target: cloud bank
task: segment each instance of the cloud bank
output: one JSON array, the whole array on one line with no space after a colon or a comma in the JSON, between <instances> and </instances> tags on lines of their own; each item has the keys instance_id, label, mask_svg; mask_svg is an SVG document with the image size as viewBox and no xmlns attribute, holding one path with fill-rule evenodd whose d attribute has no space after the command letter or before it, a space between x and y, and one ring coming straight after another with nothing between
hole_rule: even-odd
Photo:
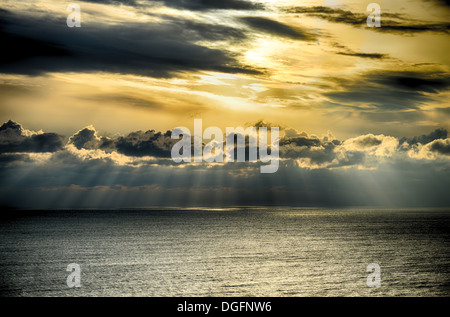
<instances>
[{"instance_id":1,"label":"cloud bank","mask_svg":"<svg viewBox=\"0 0 450 317\"><path fill-rule=\"evenodd\" d=\"M163 133L151 130L133 132L123 136L106 137L101 135L90 125L67 137L52 133L36 132L24 129L20 124L10 121L0 126L0 203L24 208L131 207L158 205L190 206L199 205L270 205L274 204L311 205L396 205L436 206L449 204L448 197L445 193L450 181L445 176L450 170L450 140L445 129L438 129L426 135L404 138L383 135L367 134L339 141L331 134L321 137L286 128L284 135L280 140L280 168L276 174L259 174L260 163L217 163L175 164L170 157L170 147L176 140L170 140L170 131Z\"/></svg>"},{"instance_id":2,"label":"cloud bank","mask_svg":"<svg viewBox=\"0 0 450 317\"><path fill-rule=\"evenodd\" d=\"M202 41L242 40L245 36L241 30L220 24L211 24L175 17L167 18L165 23L131 22L113 25L92 22L81 28L69 28L62 22L66 17L30 16L20 15L0 9L0 19L3 25L0 31L0 37L5 48L5 55L0 64L0 72L36 75L47 72L104 72L145 75L155 77L172 77L176 72L205 70L232 73L259 74L259 70L241 64L231 52L224 50L211 48L196 43ZM23 49L28 47L34 50Z\"/></svg>"},{"instance_id":3,"label":"cloud bank","mask_svg":"<svg viewBox=\"0 0 450 317\"><path fill-rule=\"evenodd\" d=\"M297 161L303 168L333 168L353 166L361 168L372 168L387 160L405 159L408 152L410 158L445 159L449 156L448 144L450 140L446 129L440 128L425 135L399 138L383 135L366 134L344 140L337 140L330 131L326 136L320 137L297 131L287 127L279 142L280 160L287 160ZM0 127L0 153L5 154L59 152L64 152L69 148L73 153L95 151L104 153L105 157L114 154L135 159L144 158L156 158L171 161L171 149L178 140L171 139L172 131L158 132L154 130L142 131L135 131L123 136L110 137L100 136L92 125L81 129L68 138L58 134L31 131L23 128L20 124L10 120ZM260 121L256 123L262 126L271 126L271 124ZM411 154L418 151L422 153L421 157ZM248 138L245 145L248 146ZM208 141L204 139L204 145Z\"/></svg>"}]
</instances>

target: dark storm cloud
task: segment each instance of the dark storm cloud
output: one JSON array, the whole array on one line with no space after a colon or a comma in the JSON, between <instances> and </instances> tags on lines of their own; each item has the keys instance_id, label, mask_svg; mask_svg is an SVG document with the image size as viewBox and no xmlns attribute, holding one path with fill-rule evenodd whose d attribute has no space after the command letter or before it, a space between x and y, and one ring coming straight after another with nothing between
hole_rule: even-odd
<instances>
[{"instance_id":1,"label":"dark storm cloud","mask_svg":"<svg viewBox=\"0 0 450 317\"><path fill-rule=\"evenodd\" d=\"M384 72L370 73L366 76L372 81L387 87L390 86L403 91L422 93L430 93L430 94L442 92L450 87L450 75L445 73L433 72L415 72L411 71L395 72L388 71Z\"/></svg>"},{"instance_id":2,"label":"dark storm cloud","mask_svg":"<svg viewBox=\"0 0 450 317\"><path fill-rule=\"evenodd\" d=\"M2 26L0 30L5 54L0 65L0 71L6 73L36 74L52 71L100 71L137 74L158 77L168 77L180 71L212 70L233 73L259 73L258 71L239 64L234 55L228 52L199 45L194 43L199 40L215 40L222 41L227 39L240 40L245 36L241 31L225 26L208 24L172 18L165 23L128 23L119 25L85 24L80 28L68 28L64 17L42 17L20 16L1 10Z\"/></svg>"},{"instance_id":3,"label":"dark storm cloud","mask_svg":"<svg viewBox=\"0 0 450 317\"><path fill-rule=\"evenodd\" d=\"M219 41L227 40L228 41L241 41L247 38L247 36L243 30L224 25L204 23L200 22L195 22L190 20L176 19L172 19L171 22L177 26L181 32L182 36L191 40L192 41L196 40Z\"/></svg>"},{"instance_id":4,"label":"dark storm cloud","mask_svg":"<svg viewBox=\"0 0 450 317\"><path fill-rule=\"evenodd\" d=\"M337 52L337 54L341 55L358 57L362 58L377 59L382 59L386 57L386 55L385 54L375 53L366 53L348 52Z\"/></svg>"},{"instance_id":5,"label":"dark storm cloud","mask_svg":"<svg viewBox=\"0 0 450 317\"><path fill-rule=\"evenodd\" d=\"M241 17L240 21L257 30L270 34L278 36L285 37L293 39L309 41L315 40L315 36L303 30L298 29L271 19L262 17Z\"/></svg>"},{"instance_id":6,"label":"dark storm cloud","mask_svg":"<svg viewBox=\"0 0 450 317\"><path fill-rule=\"evenodd\" d=\"M245 0L150 0L144 1L128 0L83 0L86 2L100 3L107 4L123 4L133 6L141 6L152 5L162 3L166 6L175 8L195 11L218 10L224 9L227 10L257 10L265 8L262 4L249 1Z\"/></svg>"},{"instance_id":7,"label":"dark storm cloud","mask_svg":"<svg viewBox=\"0 0 450 317\"><path fill-rule=\"evenodd\" d=\"M423 1L429 2L433 2L439 5L443 6L450 7L450 0L425 0Z\"/></svg>"},{"instance_id":8,"label":"dark storm cloud","mask_svg":"<svg viewBox=\"0 0 450 317\"><path fill-rule=\"evenodd\" d=\"M392 21L384 22L380 28L371 28L377 31L382 32L386 31L396 33L410 33L431 32L446 33L447 35L450 31L450 23L445 23L413 24L405 25Z\"/></svg>"},{"instance_id":9,"label":"dark storm cloud","mask_svg":"<svg viewBox=\"0 0 450 317\"><path fill-rule=\"evenodd\" d=\"M285 138L280 141L280 146L288 145L289 144L293 144L297 146L305 146L309 147L322 145L321 144L321 140L317 138L307 136L306 133L302 133L304 134L300 136L288 137Z\"/></svg>"},{"instance_id":10,"label":"dark storm cloud","mask_svg":"<svg viewBox=\"0 0 450 317\"><path fill-rule=\"evenodd\" d=\"M220 9L235 10L257 10L265 8L262 4L249 1L245 0L163 0L164 4L167 6L183 9L204 11L205 10L216 10Z\"/></svg>"},{"instance_id":11,"label":"dark storm cloud","mask_svg":"<svg viewBox=\"0 0 450 317\"><path fill-rule=\"evenodd\" d=\"M92 129L86 128L84 128L72 136L69 141L77 148L79 149L84 148L87 146L91 147L90 145L93 141L97 141L97 138L95 137L96 131Z\"/></svg>"},{"instance_id":12,"label":"dark storm cloud","mask_svg":"<svg viewBox=\"0 0 450 317\"><path fill-rule=\"evenodd\" d=\"M450 29L450 23L444 22L436 23L432 23L410 19L400 14L392 13L382 13L381 27L374 27L369 29L380 32L407 33L434 32L449 33ZM314 6L312 7L298 7L285 9L286 12L294 14L303 14L336 23L342 23L358 27L367 26L367 19L369 12L365 13L357 13L347 10L333 8L321 6Z\"/></svg>"},{"instance_id":13,"label":"dark storm cloud","mask_svg":"<svg viewBox=\"0 0 450 317\"><path fill-rule=\"evenodd\" d=\"M304 132L299 134L297 132L293 135L288 132L286 136L280 139L279 145L280 147L280 157L290 159L294 159L305 158L309 159L311 164L315 164L320 165L331 162L337 158L335 150L336 148L341 142L337 140L332 140L330 141L326 138L320 139L317 137L308 135Z\"/></svg>"},{"instance_id":14,"label":"dark storm cloud","mask_svg":"<svg viewBox=\"0 0 450 317\"><path fill-rule=\"evenodd\" d=\"M324 94L334 102L357 108L360 110L368 110L359 108L359 104L370 105L376 110L397 110L416 109L423 103L432 100L434 95L440 92L444 91L450 87L450 75L442 73L415 72L407 71L401 72L391 71L375 71L363 74L359 78L352 80L343 80L339 78L332 79L338 86L337 90Z\"/></svg>"},{"instance_id":15,"label":"dark storm cloud","mask_svg":"<svg viewBox=\"0 0 450 317\"><path fill-rule=\"evenodd\" d=\"M419 143L422 144L427 144L435 140L442 139L446 139L448 135L448 131L447 130L443 128L439 128L428 134L426 134L409 138L404 137L400 139L399 144L401 145L405 142L406 142L410 145L414 145Z\"/></svg>"},{"instance_id":16,"label":"dark storm cloud","mask_svg":"<svg viewBox=\"0 0 450 317\"><path fill-rule=\"evenodd\" d=\"M171 140L171 130L164 133L156 132L153 129L145 132L140 131L131 133L124 137L117 138L116 145L117 151L122 154L129 156L134 156L141 157L139 156L171 157L171 149L173 145L178 140Z\"/></svg>"},{"instance_id":17,"label":"dark storm cloud","mask_svg":"<svg viewBox=\"0 0 450 317\"><path fill-rule=\"evenodd\" d=\"M168 130L164 133L152 130L132 132L124 136L112 137L99 136L97 132L93 126L88 126L76 132L68 139L67 144L72 145L79 150L99 150L109 153L115 152L130 157L150 157L166 159L171 157L171 149L179 140L171 138L172 132ZM10 121L0 127L0 149L1 153L28 152L53 152L64 149L64 138L54 133L46 133L29 136L25 136L21 125ZM309 158L313 164L321 164L332 161L337 156L333 151L340 141L336 140L329 141L325 138L321 139L304 133L297 135L281 138L280 143L280 157L290 159ZM245 141L244 149L246 161L249 159L249 137L242 135ZM255 124L259 127L271 127L270 123L260 120ZM234 135L235 147L235 157L237 157L237 141L238 135ZM9 157L7 162L24 158L20 157ZM205 140L203 145L210 141ZM226 144L224 139L224 150Z\"/></svg>"},{"instance_id":18,"label":"dark storm cloud","mask_svg":"<svg viewBox=\"0 0 450 317\"><path fill-rule=\"evenodd\" d=\"M425 74L409 72L403 72L405 73L393 74L384 78L380 78L376 81L385 85L391 85L399 88L405 90L411 90L430 93L438 93L439 91L443 91L450 86L450 78L449 76L438 78Z\"/></svg>"},{"instance_id":19,"label":"dark storm cloud","mask_svg":"<svg viewBox=\"0 0 450 317\"><path fill-rule=\"evenodd\" d=\"M0 27L0 40L4 49L0 63L0 67L7 64L21 61L30 57L60 57L69 56L70 52L57 44L49 42L45 40L37 40L17 35L5 33ZM31 53L29 49L33 49Z\"/></svg>"},{"instance_id":20,"label":"dark storm cloud","mask_svg":"<svg viewBox=\"0 0 450 317\"><path fill-rule=\"evenodd\" d=\"M99 137L93 126L82 129L69 138L69 144L73 144L77 149L100 150L107 152L111 152L115 151L118 153L133 157L141 157L145 156L162 157L167 158L171 156L171 147L179 140L171 140L171 130L163 133L150 130L145 132L141 131L132 132L127 135L114 138L103 137Z\"/></svg>"},{"instance_id":21,"label":"dark storm cloud","mask_svg":"<svg viewBox=\"0 0 450 317\"><path fill-rule=\"evenodd\" d=\"M432 142L430 149L432 152L436 152L443 155L450 156L450 143L448 139L445 141L440 139Z\"/></svg>"},{"instance_id":22,"label":"dark storm cloud","mask_svg":"<svg viewBox=\"0 0 450 317\"><path fill-rule=\"evenodd\" d=\"M125 136L113 137L98 136L97 132L94 127L90 126L82 129L77 132L69 138L67 144L72 145L79 150L83 149L90 150L101 150L107 153L115 152L132 157L139 157L148 156L166 158L171 157L171 149L174 143L179 141L175 139L171 139L171 131L166 131L165 133L157 132L153 130L132 132ZM55 152L64 149L65 142L64 137L55 133L41 133L37 134L30 131L27 134L21 125L10 120L0 127L0 153L15 153L26 152L30 153L49 152ZM14 157L10 155L9 160L19 159L23 156Z\"/></svg>"},{"instance_id":23,"label":"dark storm cloud","mask_svg":"<svg viewBox=\"0 0 450 317\"><path fill-rule=\"evenodd\" d=\"M112 139L105 137L98 137L96 130L92 127L87 127L82 129L69 138L68 143L74 145L78 149L86 149L93 150L98 149L102 150L106 152L111 152L116 150L115 143Z\"/></svg>"},{"instance_id":24,"label":"dark storm cloud","mask_svg":"<svg viewBox=\"0 0 450 317\"><path fill-rule=\"evenodd\" d=\"M63 137L54 133L46 133L27 135L24 131L21 125L10 120L2 125L0 128L0 153L29 152L54 152L60 150L63 146Z\"/></svg>"},{"instance_id":25,"label":"dark storm cloud","mask_svg":"<svg viewBox=\"0 0 450 317\"><path fill-rule=\"evenodd\" d=\"M363 14L354 13L350 11L322 6L314 6L312 7L296 7L285 9L286 12L296 14L304 14L316 17L333 22L343 23L355 25L361 25L366 23L367 15Z\"/></svg>"}]
</instances>

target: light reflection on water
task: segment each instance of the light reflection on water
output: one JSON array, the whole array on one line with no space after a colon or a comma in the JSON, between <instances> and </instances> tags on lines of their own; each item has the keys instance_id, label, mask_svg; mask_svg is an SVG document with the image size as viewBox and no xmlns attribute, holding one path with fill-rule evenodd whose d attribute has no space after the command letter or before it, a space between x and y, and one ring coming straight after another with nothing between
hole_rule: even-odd
<instances>
[{"instance_id":1,"label":"light reflection on water","mask_svg":"<svg viewBox=\"0 0 450 317\"><path fill-rule=\"evenodd\" d=\"M16 212L20 217L4 217L0 225L0 248L1 282L0 291L2 296L450 296L450 210L327 209L268 207L255 208L168 210L94 211L60 211L32 213ZM81 288L68 288L66 283L68 263L78 263L81 267ZM370 263L378 263L381 268L381 288L368 288L366 266Z\"/></svg>"}]
</instances>

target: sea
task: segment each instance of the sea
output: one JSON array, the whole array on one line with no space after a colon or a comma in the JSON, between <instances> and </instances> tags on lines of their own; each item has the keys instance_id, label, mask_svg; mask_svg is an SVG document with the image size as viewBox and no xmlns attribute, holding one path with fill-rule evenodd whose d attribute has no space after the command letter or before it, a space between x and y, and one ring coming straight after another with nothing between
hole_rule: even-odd
<instances>
[{"instance_id":1,"label":"sea","mask_svg":"<svg viewBox=\"0 0 450 317\"><path fill-rule=\"evenodd\" d=\"M233 208L191 208L187 209L163 208L104 210L2 211L0 223L0 296L7 297L236 297L448 297L450 293L450 209L317 208L281 207L237 207ZM79 276L79 283L74 287L75 275ZM74 264L80 269L76 272Z\"/></svg>"}]
</instances>

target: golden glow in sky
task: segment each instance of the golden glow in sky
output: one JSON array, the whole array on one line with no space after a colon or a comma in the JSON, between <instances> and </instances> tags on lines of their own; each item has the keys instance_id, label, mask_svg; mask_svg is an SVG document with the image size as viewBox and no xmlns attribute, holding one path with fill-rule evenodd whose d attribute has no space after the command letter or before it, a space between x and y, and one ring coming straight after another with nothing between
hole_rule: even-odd
<instances>
[{"instance_id":1,"label":"golden glow in sky","mask_svg":"<svg viewBox=\"0 0 450 317\"><path fill-rule=\"evenodd\" d=\"M443 91L424 92L426 97L412 105L410 100L395 100L396 91L392 91L392 97L377 101L376 89L369 89L364 99L356 95L357 90L376 85L383 93L388 93L377 80L372 83L371 76L401 76L406 73L421 77L439 79L448 76L450 44L445 13L449 10L435 1L412 1L380 1L382 24L378 31L353 21L369 14L366 10L368 1L252 1L262 6L255 10L199 10L156 2L136 1L136 6L118 2L81 2L82 28L69 30L67 41L78 32L79 50L88 54L89 47L82 47L84 34L107 32L113 26L152 30L157 26L156 36L164 36L177 23L182 25L182 35L177 39L227 55L224 67L231 62L251 71L218 71L222 66L214 63L203 68L200 61L194 61L195 67L174 68L156 76L118 67L87 66L78 68L75 59L73 67L54 67L31 74L24 72L2 74L1 86L15 89L2 88L0 117L4 121L12 117L30 127L53 129L70 134L81 126L92 124L102 131L111 133L150 128L160 130L171 129L179 124L189 125L196 116L216 126L241 125L262 119L298 129L323 134L328 130L345 137L378 129L381 122L385 133L408 134L423 129L449 125L449 117L437 115L435 109L446 109L447 94ZM64 29L66 3L59 1L5 1L1 8L28 19L53 15ZM112 34L118 43L108 43L109 34L100 48L113 54L116 49L128 52L130 60L123 62L132 64L134 54L149 54L149 58L165 58L158 40L146 46L139 45L148 39L146 32L127 42L127 32ZM52 41L52 28L43 27L48 33L47 40ZM386 106L386 102L399 102L398 107ZM55 41L59 41L60 31L54 30ZM375 93L374 102L370 100L370 93ZM116 47L121 42L130 46ZM155 55L145 50L156 50ZM414 119L408 114L415 111Z\"/></svg>"}]
</instances>

